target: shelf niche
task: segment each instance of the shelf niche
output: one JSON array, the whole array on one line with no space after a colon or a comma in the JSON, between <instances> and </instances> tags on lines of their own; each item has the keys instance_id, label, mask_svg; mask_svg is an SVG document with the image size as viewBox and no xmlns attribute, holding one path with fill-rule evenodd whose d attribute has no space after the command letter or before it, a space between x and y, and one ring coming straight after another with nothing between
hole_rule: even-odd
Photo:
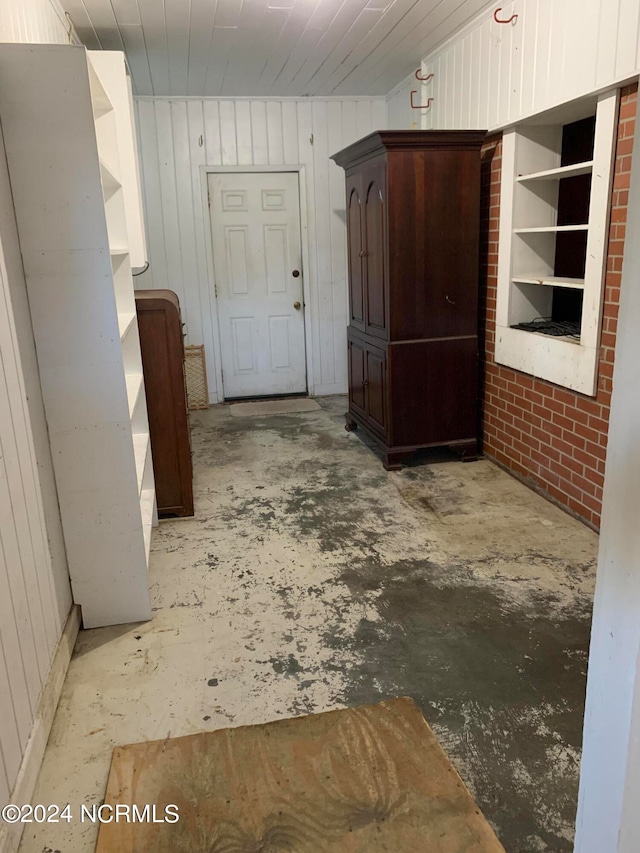
<instances>
[{"instance_id":1,"label":"shelf niche","mask_svg":"<svg viewBox=\"0 0 640 853\"><path fill-rule=\"evenodd\" d=\"M559 108L504 132L503 141L500 229L496 315L496 362L587 395L595 394L601 324L609 213L614 160L619 93L615 88L567 108L567 120L563 123ZM567 323L570 336L558 337L534 327L522 328L520 324L531 324L543 317L554 323Z\"/></svg>"},{"instance_id":2,"label":"shelf niche","mask_svg":"<svg viewBox=\"0 0 640 853\"><path fill-rule=\"evenodd\" d=\"M548 169L517 176L514 239L520 243L515 250L513 284L514 288L510 302L509 326L544 318L557 322L567 321L581 325L583 298L580 285L584 286L595 133L595 115L555 128L534 128L525 138L521 153L526 167L527 162L544 162L545 154L550 165ZM527 143L534 150L527 156ZM565 280L570 280L570 285L565 287Z\"/></svg>"}]
</instances>

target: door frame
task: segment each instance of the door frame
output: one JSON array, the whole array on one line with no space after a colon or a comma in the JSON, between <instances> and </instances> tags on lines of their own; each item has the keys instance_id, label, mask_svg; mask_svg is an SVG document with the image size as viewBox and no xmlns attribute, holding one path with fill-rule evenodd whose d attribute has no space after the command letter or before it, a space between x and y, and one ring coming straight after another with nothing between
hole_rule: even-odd
<instances>
[{"instance_id":1,"label":"door frame","mask_svg":"<svg viewBox=\"0 0 640 853\"><path fill-rule=\"evenodd\" d=\"M208 282L209 282L215 362L214 371L217 398L210 401L212 403L224 402L224 390L222 372L222 361L218 303L216 292L211 227L212 223L208 192L208 179L210 174L223 173L298 173L300 231L301 239L305 349L307 394L311 396L314 392L314 379L312 341L311 267L309 255L308 236L306 177L305 165L242 165L224 166L200 165L200 174L206 248Z\"/></svg>"}]
</instances>

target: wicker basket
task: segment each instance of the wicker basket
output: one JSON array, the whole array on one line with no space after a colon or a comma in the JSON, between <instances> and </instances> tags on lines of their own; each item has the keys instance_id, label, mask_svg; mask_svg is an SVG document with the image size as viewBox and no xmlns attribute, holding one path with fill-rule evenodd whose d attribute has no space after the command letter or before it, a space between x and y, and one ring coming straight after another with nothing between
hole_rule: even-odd
<instances>
[{"instance_id":1,"label":"wicker basket","mask_svg":"<svg viewBox=\"0 0 640 853\"><path fill-rule=\"evenodd\" d=\"M185 346L185 370L188 406L189 410L208 409L209 403L204 345L195 346Z\"/></svg>"}]
</instances>

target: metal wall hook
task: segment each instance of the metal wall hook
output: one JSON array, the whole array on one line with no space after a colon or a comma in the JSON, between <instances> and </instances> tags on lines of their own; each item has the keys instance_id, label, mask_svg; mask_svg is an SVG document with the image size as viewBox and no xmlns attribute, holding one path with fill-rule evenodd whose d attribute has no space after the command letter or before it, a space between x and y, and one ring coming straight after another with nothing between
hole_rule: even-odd
<instances>
[{"instance_id":1,"label":"metal wall hook","mask_svg":"<svg viewBox=\"0 0 640 853\"><path fill-rule=\"evenodd\" d=\"M428 109L435 98L430 97L425 105L417 104L414 103L414 97L417 93L417 90L411 90L410 95L410 104L412 109Z\"/></svg>"},{"instance_id":2,"label":"metal wall hook","mask_svg":"<svg viewBox=\"0 0 640 853\"><path fill-rule=\"evenodd\" d=\"M433 73L431 73L425 77L420 76L420 68L415 71L415 79L421 82L428 82L431 78L435 77Z\"/></svg>"},{"instance_id":3,"label":"metal wall hook","mask_svg":"<svg viewBox=\"0 0 640 853\"><path fill-rule=\"evenodd\" d=\"M498 14L502 11L502 7L498 7L494 12L493 16L496 23L501 24L506 24L515 23L518 17L518 15L514 13L509 19L502 19L498 18Z\"/></svg>"}]
</instances>

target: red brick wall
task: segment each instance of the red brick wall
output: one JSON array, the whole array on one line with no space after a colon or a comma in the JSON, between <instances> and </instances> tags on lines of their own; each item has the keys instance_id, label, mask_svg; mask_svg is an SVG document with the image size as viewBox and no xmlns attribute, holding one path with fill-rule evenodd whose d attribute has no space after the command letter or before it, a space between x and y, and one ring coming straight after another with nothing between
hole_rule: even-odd
<instances>
[{"instance_id":1,"label":"red brick wall","mask_svg":"<svg viewBox=\"0 0 640 853\"><path fill-rule=\"evenodd\" d=\"M481 293L486 319L484 333L483 410L483 444L485 453L550 498L572 511L592 525L599 527L608 426L631 163L637 102L637 84L622 89L608 250L604 309L596 398L585 396L497 364L495 360L495 326L502 142L500 136L489 139L483 148L483 274L481 278Z\"/></svg>"}]
</instances>

